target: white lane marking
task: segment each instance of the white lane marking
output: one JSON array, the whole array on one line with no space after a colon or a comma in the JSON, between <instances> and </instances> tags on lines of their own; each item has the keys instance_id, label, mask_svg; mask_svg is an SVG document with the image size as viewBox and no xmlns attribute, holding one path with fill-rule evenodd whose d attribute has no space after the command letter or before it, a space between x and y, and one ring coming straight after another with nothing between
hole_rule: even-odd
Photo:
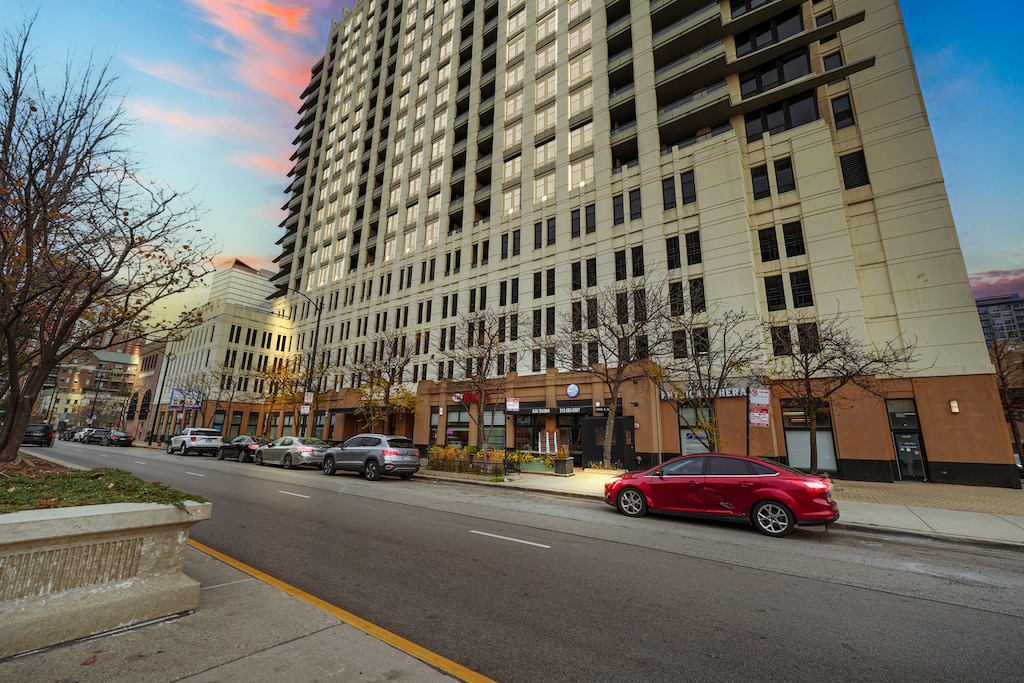
<instances>
[{"instance_id":1,"label":"white lane marking","mask_svg":"<svg viewBox=\"0 0 1024 683\"><path fill-rule=\"evenodd\" d=\"M309 499L311 497L310 496L284 491L279 490L278 492L283 494L292 496L297 497Z\"/></svg>"},{"instance_id":2,"label":"white lane marking","mask_svg":"<svg viewBox=\"0 0 1024 683\"><path fill-rule=\"evenodd\" d=\"M186 471L186 474L199 477L203 477L206 475L197 473Z\"/></svg>"},{"instance_id":3,"label":"white lane marking","mask_svg":"<svg viewBox=\"0 0 1024 683\"><path fill-rule=\"evenodd\" d=\"M514 538L503 536L475 530L470 530L471 533L499 539L548 549L552 548L551 546Z\"/></svg>"},{"instance_id":4,"label":"white lane marking","mask_svg":"<svg viewBox=\"0 0 1024 683\"><path fill-rule=\"evenodd\" d=\"M143 461L134 461L138 464L144 464L142 465L148 464L147 462Z\"/></svg>"},{"instance_id":5,"label":"white lane marking","mask_svg":"<svg viewBox=\"0 0 1024 683\"><path fill-rule=\"evenodd\" d=\"M101 454L103 453L99 454L102 457L107 458L111 457L107 454Z\"/></svg>"}]
</instances>

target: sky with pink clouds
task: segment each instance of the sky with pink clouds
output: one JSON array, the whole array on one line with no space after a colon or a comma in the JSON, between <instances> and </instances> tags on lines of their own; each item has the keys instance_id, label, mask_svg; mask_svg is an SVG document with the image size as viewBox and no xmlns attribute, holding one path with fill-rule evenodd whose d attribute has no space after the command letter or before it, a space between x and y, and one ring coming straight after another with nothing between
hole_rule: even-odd
<instances>
[{"instance_id":1,"label":"sky with pink clouds","mask_svg":"<svg viewBox=\"0 0 1024 683\"><path fill-rule=\"evenodd\" d=\"M218 233L223 254L271 268L277 241L300 93L308 82L310 66L324 53L330 24L352 0L0 0L4 27L12 28L38 11L33 34L38 66L60 73L69 54L77 62L109 60L136 124L131 144L149 174L176 189L185 190L205 209L204 228ZM1019 159L1024 157L1024 80L1019 77L1016 43L1004 33L992 35L992 14L969 10L957 0L904 0L901 5L967 266L976 295L1024 292L1024 216ZM1024 24L1024 2L1001 3L998 22L1006 27Z\"/></svg>"}]
</instances>

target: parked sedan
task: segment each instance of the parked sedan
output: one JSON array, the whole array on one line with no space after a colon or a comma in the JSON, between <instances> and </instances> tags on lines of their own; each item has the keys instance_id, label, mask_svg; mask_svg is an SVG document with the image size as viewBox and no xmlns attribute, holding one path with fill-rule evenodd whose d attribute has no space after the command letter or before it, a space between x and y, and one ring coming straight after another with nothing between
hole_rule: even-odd
<instances>
[{"instance_id":1,"label":"parked sedan","mask_svg":"<svg viewBox=\"0 0 1024 683\"><path fill-rule=\"evenodd\" d=\"M121 431L116 430L112 430L105 436L101 437L100 445L109 446L132 446L134 440L133 436Z\"/></svg>"},{"instance_id":2,"label":"parked sedan","mask_svg":"<svg viewBox=\"0 0 1024 683\"><path fill-rule=\"evenodd\" d=\"M109 436L111 432L111 430L107 428L95 428L84 437L83 442L91 444L102 444L103 440Z\"/></svg>"},{"instance_id":3,"label":"parked sedan","mask_svg":"<svg viewBox=\"0 0 1024 683\"><path fill-rule=\"evenodd\" d=\"M255 454L255 462L259 465L273 464L280 465L286 469L304 465L321 466L324 454L330 444L319 439L306 437L284 436L258 449Z\"/></svg>"},{"instance_id":4,"label":"parked sedan","mask_svg":"<svg viewBox=\"0 0 1024 683\"><path fill-rule=\"evenodd\" d=\"M264 437L256 437L248 435L240 435L218 448L216 455L217 459L222 460L226 457L236 457L238 462L253 462L255 454L261 447L271 443L271 440Z\"/></svg>"},{"instance_id":5,"label":"parked sedan","mask_svg":"<svg viewBox=\"0 0 1024 683\"><path fill-rule=\"evenodd\" d=\"M48 424L29 424L22 438L21 443L25 445L34 445L52 447L56 436L54 428Z\"/></svg>"},{"instance_id":6,"label":"parked sedan","mask_svg":"<svg viewBox=\"0 0 1024 683\"><path fill-rule=\"evenodd\" d=\"M605 484L605 501L627 516L638 517L650 511L713 519L723 519L748 523L766 535L780 537L791 533L796 525L827 525L839 520L838 506L829 493L833 483L825 476L809 475L774 462L749 457L717 454L681 456L645 471L630 473L615 478Z\"/></svg>"},{"instance_id":7,"label":"parked sedan","mask_svg":"<svg viewBox=\"0 0 1024 683\"><path fill-rule=\"evenodd\" d=\"M323 459L323 473L330 476L339 470L357 471L369 481L378 480L382 474L395 474L404 479L410 479L420 468L420 452L409 438L401 436L390 436L379 434L360 434L339 445L328 450Z\"/></svg>"}]
</instances>

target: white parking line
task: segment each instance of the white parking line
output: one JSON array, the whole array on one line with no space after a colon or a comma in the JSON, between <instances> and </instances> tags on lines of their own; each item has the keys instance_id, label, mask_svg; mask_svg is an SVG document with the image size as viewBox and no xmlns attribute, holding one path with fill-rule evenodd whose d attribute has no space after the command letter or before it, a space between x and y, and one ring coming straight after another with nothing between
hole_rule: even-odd
<instances>
[{"instance_id":1,"label":"white parking line","mask_svg":"<svg viewBox=\"0 0 1024 683\"><path fill-rule=\"evenodd\" d=\"M144 464L142 465L148 464L147 462L143 461L134 461L138 464Z\"/></svg>"},{"instance_id":2,"label":"white parking line","mask_svg":"<svg viewBox=\"0 0 1024 683\"><path fill-rule=\"evenodd\" d=\"M470 530L470 533L476 534L498 539L534 546L547 549L551 549L551 546L528 541L504 536L489 533L475 530Z\"/></svg>"},{"instance_id":3,"label":"white parking line","mask_svg":"<svg viewBox=\"0 0 1024 683\"><path fill-rule=\"evenodd\" d=\"M100 453L99 455L102 457L107 458L111 457L107 454L104 454Z\"/></svg>"},{"instance_id":4,"label":"white parking line","mask_svg":"<svg viewBox=\"0 0 1024 683\"><path fill-rule=\"evenodd\" d=\"M278 492L283 494L292 496L297 497L309 499L311 497L309 496L295 493L284 491L279 490Z\"/></svg>"},{"instance_id":5,"label":"white parking line","mask_svg":"<svg viewBox=\"0 0 1024 683\"><path fill-rule=\"evenodd\" d=\"M199 477L203 477L206 475L197 473L186 471L186 474Z\"/></svg>"}]
</instances>

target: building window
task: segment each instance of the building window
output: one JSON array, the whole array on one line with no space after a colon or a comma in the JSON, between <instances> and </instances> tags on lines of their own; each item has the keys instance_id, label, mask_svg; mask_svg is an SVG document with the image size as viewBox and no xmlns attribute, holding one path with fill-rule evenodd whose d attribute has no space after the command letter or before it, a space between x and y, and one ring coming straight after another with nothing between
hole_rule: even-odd
<instances>
[{"instance_id":1,"label":"building window","mask_svg":"<svg viewBox=\"0 0 1024 683\"><path fill-rule=\"evenodd\" d=\"M520 254L521 250L521 230L517 229L512 232L513 240L513 245L512 252L513 256Z\"/></svg>"},{"instance_id":2,"label":"building window","mask_svg":"<svg viewBox=\"0 0 1024 683\"><path fill-rule=\"evenodd\" d=\"M771 326L771 339L773 351L773 355L780 356L792 355L793 350L790 329L788 325L786 326Z\"/></svg>"},{"instance_id":3,"label":"building window","mask_svg":"<svg viewBox=\"0 0 1024 683\"><path fill-rule=\"evenodd\" d=\"M574 209L571 213L571 238L576 238L581 236L581 209Z\"/></svg>"},{"instance_id":4,"label":"building window","mask_svg":"<svg viewBox=\"0 0 1024 683\"><path fill-rule=\"evenodd\" d=\"M800 222L791 222L783 225L783 231L785 247L787 257L803 255L806 253L801 224Z\"/></svg>"},{"instance_id":5,"label":"building window","mask_svg":"<svg viewBox=\"0 0 1024 683\"><path fill-rule=\"evenodd\" d=\"M542 294L542 273L539 271L534 273L533 280L533 298L537 299L541 298Z\"/></svg>"},{"instance_id":6,"label":"building window","mask_svg":"<svg viewBox=\"0 0 1024 683\"><path fill-rule=\"evenodd\" d=\"M827 55L823 58L823 65L826 72L839 68L843 65L843 60L841 52L838 51Z\"/></svg>"},{"instance_id":7,"label":"building window","mask_svg":"<svg viewBox=\"0 0 1024 683\"><path fill-rule=\"evenodd\" d=\"M537 222L534 226L534 248L539 250L542 246L543 242L543 222Z\"/></svg>"},{"instance_id":8,"label":"building window","mask_svg":"<svg viewBox=\"0 0 1024 683\"><path fill-rule=\"evenodd\" d=\"M767 305L769 311L785 310L786 306L786 299L782 276L779 275L765 277L764 280L766 293Z\"/></svg>"},{"instance_id":9,"label":"building window","mask_svg":"<svg viewBox=\"0 0 1024 683\"><path fill-rule=\"evenodd\" d=\"M533 311L532 337L536 338L540 337L542 333L542 317L543 315L541 309L537 309Z\"/></svg>"},{"instance_id":10,"label":"building window","mask_svg":"<svg viewBox=\"0 0 1024 683\"><path fill-rule=\"evenodd\" d=\"M761 165L750 169L754 200L770 197L771 193L768 170L766 165Z\"/></svg>"},{"instance_id":11,"label":"building window","mask_svg":"<svg viewBox=\"0 0 1024 683\"><path fill-rule=\"evenodd\" d=\"M586 262L586 269L587 287L593 287L597 286L597 258L589 258Z\"/></svg>"},{"instance_id":12,"label":"building window","mask_svg":"<svg viewBox=\"0 0 1024 683\"><path fill-rule=\"evenodd\" d=\"M534 349L532 352L532 372L540 372L541 368L541 349Z\"/></svg>"},{"instance_id":13,"label":"building window","mask_svg":"<svg viewBox=\"0 0 1024 683\"><path fill-rule=\"evenodd\" d=\"M596 204L590 204L585 207L585 232L588 234L592 233L596 231Z\"/></svg>"},{"instance_id":14,"label":"building window","mask_svg":"<svg viewBox=\"0 0 1024 683\"><path fill-rule=\"evenodd\" d=\"M555 334L556 322L555 307L547 307L545 314L545 327L546 333L548 336Z\"/></svg>"},{"instance_id":15,"label":"building window","mask_svg":"<svg viewBox=\"0 0 1024 683\"><path fill-rule=\"evenodd\" d=\"M578 261L571 264L571 289L574 291L582 289L582 263Z\"/></svg>"},{"instance_id":16,"label":"building window","mask_svg":"<svg viewBox=\"0 0 1024 683\"><path fill-rule=\"evenodd\" d=\"M695 354L706 355L710 352L710 342L709 329L706 327L701 327L693 329L693 350Z\"/></svg>"},{"instance_id":17,"label":"building window","mask_svg":"<svg viewBox=\"0 0 1024 683\"><path fill-rule=\"evenodd\" d=\"M689 281L690 305L692 313L701 313L706 311L706 293L703 278L696 278Z\"/></svg>"},{"instance_id":18,"label":"building window","mask_svg":"<svg viewBox=\"0 0 1024 683\"><path fill-rule=\"evenodd\" d=\"M740 74L740 85L741 97L745 99L807 75L811 73L808 49L805 47L772 61Z\"/></svg>"},{"instance_id":19,"label":"building window","mask_svg":"<svg viewBox=\"0 0 1024 683\"><path fill-rule=\"evenodd\" d=\"M864 151L860 150L840 157L840 162L845 189L850 189L870 184Z\"/></svg>"},{"instance_id":20,"label":"building window","mask_svg":"<svg viewBox=\"0 0 1024 683\"><path fill-rule=\"evenodd\" d=\"M678 236L674 236L666 239L666 247L667 267L670 271L681 267L681 256L679 240Z\"/></svg>"},{"instance_id":21,"label":"building window","mask_svg":"<svg viewBox=\"0 0 1024 683\"><path fill-rule=\"evenodd\" d=\"M626 261L626 252L623 250L615 252L615 280L618 281L625 280L627 276Z\"/></svg>"},{"instance_id":22,"label":"building window","mask_svg":"<svg viewBox=\"0 0 1024 683\"><path fill-rule=\"evenodd\" d=\"M686 334L685 330L675 330L672 334L673 357L677 359L688 358L688 348Z\"/></svg>"},{"instance_id":23,"label":"building window","mask_svg":"<svg viewBox=\"0 0 1024 683\"><path fill-rule=\"evenodd\" d=\"M551 245L555 244L556 240L556 218L549 218L547 221L547 233L546 237L547 245Z\"/></svg>"},{"instance_id":24,"label":"building window","mask_svg":"<svg viewBox=\"0 0 1024 683\"><path fill-rule=\"evenodd\" d=\"M759 230L758 235L762 262L776 261L780 258L780 254L777 241L776 231L774 227Z\"/></svg>"},{"instance_id":25,"label":"building window","mask_svg":"<svg viewBox=\"0 0 1024 683\"><path fill-rule=\"evenodd\" d=\"M780 194L792 191L796 189L795 178L791 158L785 158L774 161L774 165L776 180L776 191Z\"/></svg>"},{"instance_id":26,"label":"building window","mask_svg":"<svg viewBox=\"0 0 1024 683\"><path fill-rule=\"evenodd\" d=\"M631 251L632 271L633 278L644 275L644 263L643 246L633 247Z\"/></svg>"},{"instance_id":27,"label":"building window","mask_svg":"<svg viewBox=\"0 0 1024 683\"><path fill-rule=\"evenodd\" d=\"M814 321L809 323L797 323L797 337L801 353L808 354L815 354L819 352L821 348L818 327Z\"/></svg>"},{"instance_id":28,"label":"building window","mask_svg":"<svg viewBox=\"0 0 1024 683\"><path fill-rule=\"evenodd\" d=\"M673 175L662 180L663 206L663 210L669 210L676 207L675 179Z\"/></svg>"},{"instance_id":29,"label":"building window","mask_svg":"<svg viewBox=\"0 0 1024 683\"><path fill-rule=\"evenodd\" d=\"M556 292L556 282L555 269L551 268L546 271L546 296L554 296Z\"/></svg>"},{"instance_id":30,"label":"building window","mask_svg":"<svg viewBox=\"0 0 1024 683\"><path fill-rule=\"evenodd\" d=\"M696 203L696 197L695 175L694 171L688 171L681 174L680 178L682 191L682 203L684 204Z\"/></svg>"},{"instance_id":31,"label":"building window","mask_svg":"<svg viewBox=\"0 0 1024 683\"><path fill-rule=\"evenodd\" d=\"M613 197L613 224L617 225L625 223L624 206L624 195L620 194Z\"/></svg>"},{"instance_id":32,"label":"building window","mask_svg":"<svg viewBox=\"0 0 1024 683\"><path fill-rule=\"evenodd\" d=\"M809 272L805 270L790 272L790 282L794 304L794 307L799 308L813 306L813 298L809 276Z\"/></svg>"},{"instance_id":33,"label":"building window","mask_svg":"<svg viewBox=\"0 0 1024 683\"><path fill-rule=\"evenodd\" d=\"M800 94L782 102L771 104L759 110L745 114L745 123L747 142L751 143L761 139L765 132L775 134L807 124L818 119L817 101L815 92L811 90Z\"/></svg>"},{"instance_id":34,"label":"building window","mask_svg":"<svg viewBox=\"0 0 1024 683\"><path fill-rule=\"evenodd\" d=\"M630 220L639 220L642 216L641 195L640 188L631 190L629 193L630 213Z\"/></svg>"},{"instance_id":35,"label":"building window","mask_svg":"<svg viewBox=\"0 0 1024 683\"><path fill-rule=\"evenodd\" d=\"M848 95L843 95L832 100L831 103L835 125L837 130L855 125L851 100Z\"/></svg>"},{"instance_id":36,"label":"building window","mask_svg":"<svg viewBox=\"0 0 1024 683\"><path fill-rule=\"evenodd\" d=\"M685 302L684 285L682 281L669 282L669 296L670 312L673 317L685 314Z\"/></svg>"},{"instance_id":37,"label":"building window","mask_svg":"<svg viewBox=\"0 0 1024 683\"><path fill-rule=\"evenodd\" d=\"M685 241L687 261L687 265L694 265L702 262L702 254L699 231L694 231L685 235Z\"/></svg>"}]
</instances>

